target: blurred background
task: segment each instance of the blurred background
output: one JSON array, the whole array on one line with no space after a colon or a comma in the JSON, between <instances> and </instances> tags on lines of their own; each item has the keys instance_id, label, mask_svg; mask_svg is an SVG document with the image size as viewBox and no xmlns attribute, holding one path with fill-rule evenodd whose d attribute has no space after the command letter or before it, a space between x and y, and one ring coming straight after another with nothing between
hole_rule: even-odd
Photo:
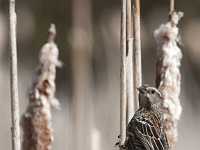
<instances>
[{"instance_id":1,"label":"blurred background","mask_svg":"<svg viewBox=\"0 0 200 150\"><path fill-rule=\"evenodd\" d=\"M64 63L63 68L57 70L57 96L61 104L61 110L53 110L54 141L53 146L53 150L117 150L118 148L114 146L117 140L119 133L119 101L120 94L119 89L120 51L119 47L120 31L120 0L44 0L40 1L34 0L19 0L16 2L18 19L18 61L20 108L21 114L25 111L28 101L27 93L32 82L33 75L38 63L38 55L41 47L47 40L47 32L50 23L55 23L57 27L57 43L60 50L60 58ZM186 1L188 0L176 0L176 8L184 12L185 16L179 25L183 43L182 51L184 55L181 68L182 78L182 84L181 101L183 108L182 118L179 123L179 140L177 146L177 150L183 150L192 149L197 150L200 145L199 141L200 121L200 103L199 99L200 95L200 44L199 40L200 32L200 0ZM0 143L1 149L7 150L11 149L11 139L10 128L11 124L10 113L9 80L9 39L8 0L0 0L0 102ZM150 85L154 85L155 77L155 65L156 47L152 32L162 23L166 23L168 16L169 4L169 0L150 0L146 1L142 1L142 8L141 12L142 16L142 54L143 82Z\"/></svg>"}]
</instances>

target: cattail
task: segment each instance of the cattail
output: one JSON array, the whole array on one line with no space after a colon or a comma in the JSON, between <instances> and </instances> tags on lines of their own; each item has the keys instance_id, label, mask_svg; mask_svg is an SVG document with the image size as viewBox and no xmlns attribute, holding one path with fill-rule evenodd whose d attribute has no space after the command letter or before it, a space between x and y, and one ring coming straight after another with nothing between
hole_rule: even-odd
<instances>
[{"instance_id":1,"label":"cattail","mask_svg":"<svg viewBox=\"0 0 200 150\"><path fill-rule=\"evenodd\" d=\"M170 19L167 23L163 24L157 29L155 30L154 35L157 45L157 55L156 78L156 86L162 93L164 97L164 99L162 103L162 108L164 112L164 128L167 135L168 141L170 145L170 149L173 149L177 140L177 123L180 118L181 113L182 109L179 98L180 92L181 76L179 68L181 64L182 54L181 50L178 46L178 42L180 42L179 31L177 25L179 21L183 16L183 12L174 12L170 14Z\"/></svg>"},{"instance_id":2,"label":"cattail","mask_svg":"<svg viewBox=\"0 0 200 150\"><path fill-rule=\"evenodd\" d=\"M53 138L53 131L51 123L52 116L51 115L51 106L59 108L59 103L55 96L56 87L55 85L56 71L56 67L61 67L62 63L58 59L59 51L57 46L54 41L55 40L56 32L55 25L51 24L49 31L49 37L48 41L41 49L39 59L40 64L39 65L35 75L35 79L33 80L32 87L29 94L29 104L27 109L22 118L21 124L23 129L23 137L22 150L51 150Z\"/></svg>"}]
</instances>

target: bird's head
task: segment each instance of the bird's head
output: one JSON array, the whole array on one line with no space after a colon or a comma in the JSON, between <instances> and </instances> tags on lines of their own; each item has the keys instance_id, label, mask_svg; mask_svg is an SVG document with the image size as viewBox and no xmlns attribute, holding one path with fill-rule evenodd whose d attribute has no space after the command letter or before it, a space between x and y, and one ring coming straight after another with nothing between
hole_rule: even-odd
<instances>
[{"instance_id":1,"label":"bird's head","mask_svg":"<svg viewBox=\"0 0 200 150\"><path fill-rule=\"evenodd\" d=\"M138 88L139 92L139 103L140 107L149 107L153 105L153 104L157 104L160 103L163 98L162 95L159 90L153 87L147 86L148 85L144 85Z\"/></svg>"}]
</instances>

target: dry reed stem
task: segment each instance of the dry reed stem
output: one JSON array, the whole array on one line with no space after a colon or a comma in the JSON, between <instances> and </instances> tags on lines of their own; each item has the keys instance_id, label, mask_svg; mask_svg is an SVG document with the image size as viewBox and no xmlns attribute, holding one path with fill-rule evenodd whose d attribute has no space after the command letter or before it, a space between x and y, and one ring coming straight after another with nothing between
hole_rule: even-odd
<instances>
[{"instance_id":1,"label":"dry reed stem","mask_svg":"<svg viewBox=\"0 0 200 150\"><path fill-rule=\"evenodd\" d=\"M121 39L120 44L121 48L121 55L120 78L120 145L124 145L126 138L126 117L127 105L126 88L126 6L127 8L126 0L122 0L121 15Z\"/></svg>"},{"instance_id":2,"label":"dry reed stem","mask_svg":"<svg viewBox=\"0 0 200 150\"><path fill-rule=\"evenodd\" d=\"M175 10L175 0L170 0L170 14L172 14Z\"/></svg>"},{"instance_id":3,"label":"dry reed stem","mask_svg":"<svg viewBox=\"0 0 200 150\"><path fill-rule=\"evenodd\" d=\"M18 88L18 77L17 72L18 74L17 67L17 47L16 36L16 32L17 18L15 10L15 0L10 0L10 6L9 10L10 20L10 45L11 49L10 68L10 80L11 106L11 115L12 125L11 129L12 135L12 150L19 150L21 149L20 138L20 127L19 122L20 122L19 111L19 107Z\"/></svg>"},{"instance_id":4,"label":"dry reed stem","mask_svg":"<svg viewBox=\"0 0 200 150\"><path fill-rule=\"evenodd\" d=\"M72 140L72 149L77 150L81 149L85 149L90 150L94 141L91 139L93 134L91 129L94 128L94 120L93 116L94 112L93 90L92 77L91 78L92 73L91 64L92 66L93 46L93 36L92 29L93 31L92 12L92 0L73 0L72 5L72 27L73 25L71 41L72 45L71 53L72 69L72 74L73 78L72 85L73 83L72 96L72 102L71 106L72 112L72 125L73 123L72 131L73 135Z\"/></svg>"},{"instance_id":5,"label":"dry reed stem","mask_svg":"<svg viewBox=\"0 0 200 150\"><path fill-rule=\"evenodd\" d=\"M133 55L134 61L134 90L135 98L134 96L135 102L135 110L139 108L139 104L138 95L139 94L137 88L141 86L142 84L142 73L141 56L141 36L140 29L141 31L140 22L140 0L135 0L134 7L134 46L135 46Z\"/></svg>"},{"instance_id":6,"label":"dry reed stem","mask_svg":"<svg viewBox=\"0 0 200 150\"><path fill-rule=\"evenodd\" d=\"M127 42L126 59L127 63L126 61L127 66L126 69L126 74L127 80L126 78L127 86L127 122L129 122L132 118L134 114L134 104L133 81L133 30L133 22L132 9L132 5L131 0L127 0L127 33Z\"/></svg>"}]
</instances>

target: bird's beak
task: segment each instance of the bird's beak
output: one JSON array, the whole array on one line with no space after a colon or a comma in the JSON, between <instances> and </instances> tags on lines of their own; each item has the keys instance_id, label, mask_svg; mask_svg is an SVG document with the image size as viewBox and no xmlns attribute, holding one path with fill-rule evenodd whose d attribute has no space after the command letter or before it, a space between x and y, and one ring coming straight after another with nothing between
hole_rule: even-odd
<instances>
[{"instance_id":1,"label":"bird's beak","mask_svg":"<svg viewBox=\"0 0 200 150\"><path fill-rule=\"evenodd\" d=\"M164 100L164 97L161 93L160 98L162 100Z\"/></svg>"}]
</instances>

